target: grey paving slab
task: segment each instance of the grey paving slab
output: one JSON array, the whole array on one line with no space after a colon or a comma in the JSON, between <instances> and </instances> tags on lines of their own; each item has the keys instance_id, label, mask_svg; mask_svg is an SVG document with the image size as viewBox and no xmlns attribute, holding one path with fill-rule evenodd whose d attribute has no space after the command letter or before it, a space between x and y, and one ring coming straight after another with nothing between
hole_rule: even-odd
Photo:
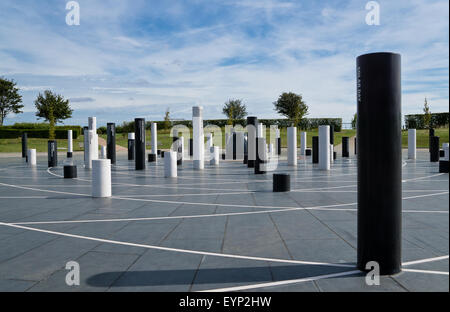
<instances>
[{"instance_id":1,"label":"grey paving slab","mask_svg":"<svg viewBox=\"0 0 450 312\"><path fill-rule=\"evenodd\" d=\"M222 162L219 167L206 166L204 171L193 171L192 161L185 161L178 171L179 178L165 180L163 163L150 164L145 171L135 172L133 162L129 162L121 154L112 170L113 198L96 200L90 197L91 171L82 167L82 156L77 158L79 180L62 180L62 166L47 171L45 156L39 158L36 171L26 167L21 159L0 157L0 291L190 291L234 287L262 291L448 291L448 258L435 261L433 257L448 256L449 223L448 218L448 174L437 174L437 164L429 164L427 152L418 151L418 161L406 161L403 170L403 214L402 261L420 261L404 268L421 272L406 271L392 277L383 277L381 287L366 286L364 274L331 278L321 277L352 270L356 259L357 231L356 193L356 158L337 159L330 172L319 171L310 158L300 159L297 167L288 166L284 157L276 171L291 174L292 193L272 193L272 174L256 175L240 162ZM65 285L65 263L76 260L80 262L82 273L82 286L74 288ZM17 229L1 223L20 223L28 228ZM242 259L233 256L261 257L270 260ZM214 252L219 256L204 256L203 252ZM314 265L308 262L323 262L329 265ZM268 287L259 288L259 283L269 283ZM351 265L345 268L335 266L343 263ZM284 282L281 286L270 283ZM221 257L224 252L231 257ZM281 264L276 259L288 261Z\"/></svg>"}]
</instances>

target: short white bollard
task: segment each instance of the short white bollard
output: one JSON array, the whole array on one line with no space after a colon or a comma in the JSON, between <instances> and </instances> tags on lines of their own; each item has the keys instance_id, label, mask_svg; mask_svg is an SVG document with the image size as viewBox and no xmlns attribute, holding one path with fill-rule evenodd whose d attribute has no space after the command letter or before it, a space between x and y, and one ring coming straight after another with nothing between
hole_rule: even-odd
<instances>
[{"instance_id":1,"label":"short white bollard","mask_svg":"<svg viewBox=\"0 0 450 312\"><path fill-rule=\"evenodd\" d=\"M102 159L100 160L92 160L92 197L97 198L104 198L112 196L111 179L111 159Z\"/></svg>"},{"instance_id":2,"label":"short white bollard","mask_svg":"<svg viewBox=\"0 0 450 312\"><path fill-rule=\"evenodd\" d=\"M101 146L101 159L107 159L107 150L106 146Z\"/></svg>"},{"instance_id":3,"label":"short white bollard","mask_svg":"<svg viewBox=\"0 0 450 312\"><path fill-rule=\"evenodd\" d=\"M36 149L30 149L27 151L28 161L28 165L33 167L36 166L37 163L36 158Z\"/></svg>"},{"instance_id":4,"label":"short white bollard","mask_svg":"<svg viewBox=\"0 0 450 312\"><path fill-rule=\"evenodd\" d=\"M416 129L408 129L408 159L416 159Z\"/></svg>"},{"instance_id":5,"label":"short white bollard","mask_svg":"<svg viewBox=\"0 0 450 312\"><path fill-rule=\"evenodd\" d=\"M307 133L305 132L301 132L301 140L300 155L304 156L306 155L307 141Z\"/></svg>"},{"instance_id":6,"label":"short white bollard","mask_svg":"<svg viewBox=\"0 0 450 312\"><path fill-rule=\"evenodd\" d=\"M319 169L324 170L330 170L330 126L319 126Z\"/></svg>"},{"instance_id":7,"label":"short white bollard","mask_svg":"<svg viewBox=\"0 0 450 312\"><path fill-rule=\"evenodd\" d=\"M210 148L211 156L210 165L217 166L219 165L220 161L220 148L218 146L214 146Z\"/></svg>"},{"instance_id":8,"label":"short white bollard","mask_svg":"<svg viewBox=\"0 0 450 312\"><path fill-rule=\"evenodd\" d=\"M164 153L164 165L165 177L168 178L173 178L177 177L177 152L170 151Z\"/></svg>"},{"instance_id":9,"label":"short white bollard","mask_svg":"<svg viewBox=\"0 0 450 312\"><path fill-rule=\"evenodd\" d=\"M288 165L291 166L297 166L297 128L295 127L288 127L287 129L288 149Z\"/></svg>"},{"instance_id":10,"label":"short white bollard","mask_svg":"<svg viewBox=\"0 0 450 312\"><path fill-rule=\"evenodd\" d=\"M449 161L449 143L443 143L444 156L444 160Z\"/></svg>"}]
</instances>

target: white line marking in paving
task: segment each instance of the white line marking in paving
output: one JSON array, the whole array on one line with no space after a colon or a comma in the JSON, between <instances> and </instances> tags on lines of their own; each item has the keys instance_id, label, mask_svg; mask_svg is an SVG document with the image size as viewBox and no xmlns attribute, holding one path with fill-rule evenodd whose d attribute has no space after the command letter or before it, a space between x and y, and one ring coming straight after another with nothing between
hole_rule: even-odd
<instances>
[{"instance_id":1,"label":"white line marking in paving","mask_svg":"<svg viewBox=\"0 0 450 312\"><path fill-rule=\"evenodd\" d=\"M192 254L239 259L271 262L284 263L325 266L349 268L353 268L356 266L349 264L331 263L307 261L270 258L258 257L216 253L212 252L181 249L166 247L142 244L131 243L85 236L39 229L19 225L0 222L0 225L27 230L56 235L74 238L113 244L159 250Z\"/></svg>"},{"instance_id":2,"label":"white line marking in paving","mask_svg":"<svg viewBox=\"0 0 450 312\"><path fill-rule=\"evenodd\" d=\"M337 273L322 275L305 278L272 282L256 284L251 285L241 286L222 288L208 290L200 291L198 292L230 292L246 290L262 288L270 287L281 286L306 282L319 280L322 279L339 277L358 274L362 272L358 270L352 270L354 271L349 271Z\"/></svg>"},{"instance_id":3,"label":"white line marking in paving","mask_svg":"<svg viewBox=\"0 0 450 312\"><path fill-rule=\"evenodd\" d=\"M401 265L406 266L417 264L426 263L436 261L444 260L449 258L449 255L445 255L447 256L442 256L429 258L425 259L412 261L406 262Z\"/></svg>"},{"instance_id":4,"label":"white line marking in paving","mask_svg":"<svg viewBox=\"0 0 450 312\"><path fill-rule=\"evenodd\" d=\"M409 272L423 273L428 274L448 275L447 276L449 275L449 272L439 271L425 270L407 269L402 269L402 271Z\"/></svg>"}]
</instances>

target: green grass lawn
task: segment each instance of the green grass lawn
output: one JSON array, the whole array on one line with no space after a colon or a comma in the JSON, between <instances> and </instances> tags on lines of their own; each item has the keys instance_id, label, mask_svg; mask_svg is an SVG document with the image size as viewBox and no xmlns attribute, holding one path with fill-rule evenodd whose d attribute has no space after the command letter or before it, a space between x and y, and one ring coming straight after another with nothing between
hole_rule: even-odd
<instances>
[{"instance_id":1,"label":"green grass lawn","mask_svg":"<svg viewBox=\"0 0 450 312\"><path fill-rule=\"evenodd\" d=\"M6 153L21 152L21 138L15 139L0 139L0 153ZM167 149L170 147L172 140L169 130L158 130L158 149ZM28 148L35 149L39 152L47 152L47 139L28 139ZM417 148L428 148L428 130L417 130ZM340 145L344 136L352 137L356 135L356 130L342 130L342 132L335 132L335 145ZM442 129L436 129L435 134L440 137L440 144L447 142L449 142L449 128L444 128ZM117 144L126 148L128 144L128 138L127 134L117 134L116 143ZM308 147L312 146L312 136L318 136L318 130L307 131ZM79 136L77 140L74 140L74 151L81 151L84 149L78 144L83 142L83 136ZM282 147L287 147L286 128L281 128L281 135ZM402 131L402 144L405 149L407 146L407 131ZM58 140L58 148L67 148L67 140ZM150 149L151 139L150 131L147 131L147 149ZM300 131L298 131L297 139L298 141L298 146L300 146ZM215 145L219 145L218 138L214 140ZM226 138L223 134L222 141L222 147ZM99 136L106 140L106 135L101 135ZM270 130L267 128L267 137L269 136ZM188 146L187 138L184 146ZM191 131L191 138L192 136L192 129Z\"/></svg>"}]
</instances>

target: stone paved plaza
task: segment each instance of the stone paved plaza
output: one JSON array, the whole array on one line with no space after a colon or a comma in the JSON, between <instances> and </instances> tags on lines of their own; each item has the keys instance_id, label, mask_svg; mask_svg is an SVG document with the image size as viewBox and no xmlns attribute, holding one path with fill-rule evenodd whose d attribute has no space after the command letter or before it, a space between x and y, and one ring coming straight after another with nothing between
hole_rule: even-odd
<instances>
[{"instance_id":1,"label":"stone paved plaza","mask_svg":"<svg viewBox=\"0 0 450 312\"><path fill-rule=\"evenodd\" d=\"M91 172L83 168L83 154L74 155L78 168L78 180L62 179L63 156L57 168L47 168L46 157L39 156L37 169L28 168L21 158L0 158L0 291L191 291L214 290L245 291L400 291L449 291L449 185L448 174L438 174L438 163L429 163L427 151L419 150L417 161L408 161L404 150L403 179L403 245L402 250L403 272L397 275L382 277L380 286L366 286L365 275L355 269L357 237L356 184L357 163L354 155L349 159L338 158L329 172L321 171L311 163L311 157L301 158L297 167L288 167L283 157L276 172L291 173L291 193L272 193L272 174L256 175L239 161L222 161L219 167L206 166L204 171L194 171L191 160L185 161L178 171L179 178L164 179L163 162L159 159L157 164L147 164L146 171L134 171L134 162L126 160L126 155L119 153L117 165L112 168L113 198L94 200L91 196ZM80 263L81 285L66 286L66 264L69 260Z\"/></svg>"}]
</instances>

